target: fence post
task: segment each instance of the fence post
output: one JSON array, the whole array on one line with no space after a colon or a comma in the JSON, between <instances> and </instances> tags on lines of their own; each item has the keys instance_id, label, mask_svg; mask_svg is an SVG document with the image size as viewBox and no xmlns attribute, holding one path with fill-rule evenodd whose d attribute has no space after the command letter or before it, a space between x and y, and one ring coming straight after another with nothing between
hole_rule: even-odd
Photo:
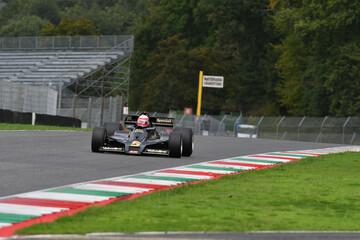
<instances>
[{"instance_id":1,"label":"fence post","mask_svg":"<svg viewBox=\"0 0 360 240\"><path fill-rule=\"evenodd\" d=\"M306 118L305 116L304 116L298 126L298 135L297 140L300 141L300 129L303 123Z\"/></svg>"},{"instance_id":2,"label":"fence post","mask_svg":"<svg viewBox=\"0 0 360 240\"><path fill-rule=\"evenodd\" d=\"M223 118L219 124L218 130L217 130L216 135L217 137L220 130L222 124L225 119L226 119L227 115L225 114Z\"/></svg>"},{"instance_id":3,"label":"fence post","mask_svg":"<svg viewBox=\"0 0 360 240\"><path fill-rule=\"evenodd\" d=\"M124 96L122 93L120 100L121 101L120 104L120 121L123 121L124 117L123 114L124 116L124 112L123 112L125 104Z\"/></svg>"},{"instance_id":4,"label":"fence post","mask_svg":"<svg viewBox=\"0 0 360 240\"><path fill-rule=\"evenodd\" d=\"M73 98L72 107L72 117L75 118L75 114L76 102L76 93Z\"/></svg>"},{"instance_id":5,"label":"fence post","mask_svg":"<svg viewBox=\"0 0 360 240\"><path fill-rule=\"evenodd\" d=\"M264 117L263 115L257 124L256 131L257 134L257 138L259 138L259 129L260 125L264 118Z\"/></svg>"},{"instance_id":6,"label":"fence post","mask_svg":"<svg viewBox=\"0 0 360 240\"><path fill-rule=\"evenodd\" d=\"M90 96L88 103L88 115L87 124L87 128L91 128L91 122L92 106L92 99Z\"/></svg>"},{"instance_id":7,"label":"fence post","mask_svg":"<svg viewBox=\"0 0 360 240\"><path fill-rule=\"evenodd\" d=\"M352 138L350 142L350 145L353 145L354 139L355 141L356 133L357 132L354 132Z\"/></svg>"},{"instance_id":8,"label":"fence post","mask_svg":"<svg viewBox=\"0 0 360 240\"><path fill-rule=\"evenodd\" d=\"M116 97L115 103L116 101L115 108L115 122L119 122L119 100L120 98L118 94Z\"/></svg>"},{"instance_id":9,"label":"fence post","mask_svg":"<svg viewBox=\"0 0 360 240\"><path fill-rule=\"evenodd\" d=\"M60 79L58 89L59 87L58 94L58 113L56 114L61 115L61 109L62 93L62 74Z\"/></svg>"},{"instance_id":10,"label":"fence post","mask_svg":"<svg viewBox=\"0 0 360 240\"><path fill-rule=\"evenodd\" d=\"M322 129L328 117L326 115L321 125L319 136L318 138L319 138L321 144L322 140Z\"/></svg>"},{"instance_id":11,"label":"fence post","mask_svg":"<svg viewBox=\"0 0 360 240\"><path fill-rule=\"evenodd\" d=\"M278 130L280 125L286 117L284 115L279 122L276 127L276 139L278 139Z\"/></svg>"},{"instance_id":12,"label":"fence post","mask_svg":"<svg viewBox=\"0 0 360 240\"><path fill-rule=\"evenodd\" d=\"M345 129L347 124L351 118L352 117L348 117L343 126L342 133L342 144L344 144L345 140Z\"/></svg>"},{"instance_id":13,"label":"fence post","mask_svg":"<svg viewBox=\"0 0 360 240\"><path fill-rule=\"evenodd\" d=\"M109 114L108 118L109 122L112 122L112 115L113 105L112 100L113 102L113 98L114 97L110 96L109 101Z\"/></svg>"},{"instance_id":14,"label":"fence post","mask_svg":"<svg viewBox=\"0 0 360 240\"><path fill-rule=\"evenodd\" d=\"M184 114L179 122L179 125L181 125L183 121L186 116L185 114Z\"/></svg>"}]
</instances>

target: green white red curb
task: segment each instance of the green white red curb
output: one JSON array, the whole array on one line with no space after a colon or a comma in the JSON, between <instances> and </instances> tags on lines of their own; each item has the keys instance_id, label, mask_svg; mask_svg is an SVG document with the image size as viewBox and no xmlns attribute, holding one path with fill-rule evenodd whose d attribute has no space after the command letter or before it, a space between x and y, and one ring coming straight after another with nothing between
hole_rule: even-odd
<instances>
[{"instance_id":1,"label":"green white red curb","mask_svg":"<svg viewBox=\"0 0 360 240\"><path fill-rule=\"evenodd\" d=\"M186 184L193 184L214 179L231 174L237 174L248 170L269 168L279 164L300 160L307 157L316 156L333 153L352 151L360 152L360 147L356 146L339 147L310 150L286 151L257 154L236 157L171 168L159 170L127 176L118 177L76 184L52 189L42 190L0 198L0 237L7 237L12 236L15 230L38 223L53 221L61 216L72 215L87 208L95 205L102 206L118 200L127 200L156 191L168 189Z\"/></svg>"}]
</instances>

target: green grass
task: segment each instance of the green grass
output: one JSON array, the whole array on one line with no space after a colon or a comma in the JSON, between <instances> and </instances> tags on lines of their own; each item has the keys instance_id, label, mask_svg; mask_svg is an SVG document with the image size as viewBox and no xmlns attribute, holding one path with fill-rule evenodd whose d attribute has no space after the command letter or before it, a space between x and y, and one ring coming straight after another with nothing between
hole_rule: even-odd
<instances>
[{"instance_id":1,"label":"green grass","mask_svg":"<svg viewBox=\"0 0 360 240\"><path fill-rule=\"evenodd\" d=\"M303 160L260 171L255 170L195 185L182 187L143 196L133 200L113 203L104 207L92 207L72 217L63 217L52 223L39 224L20 230L17 234L60 234L98 232L126 232L130 233L148 231L207 231L211 232L224 231L264 231L268 230L283 231L296 230L319 231L360 231L360 153L340 153Z\"/></svg>"},{"instance_id":2,"label":"green grass","mask_svg":"<svg viewBox=\"0 0 360 240\"><path fill-rule=\"evenodd\" d=\"M90 131L93 129L87 129L68 127L48 126L42 125L38 125L20 124L16 124L0 123L0 130L64 130L83 131Z\"/></svg>"}]
</instances>

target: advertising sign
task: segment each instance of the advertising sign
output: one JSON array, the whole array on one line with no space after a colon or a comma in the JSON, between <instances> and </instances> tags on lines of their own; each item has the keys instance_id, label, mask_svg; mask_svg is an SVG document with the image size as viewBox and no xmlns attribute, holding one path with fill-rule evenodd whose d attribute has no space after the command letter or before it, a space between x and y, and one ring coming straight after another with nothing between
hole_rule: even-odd
<instances>
[{"instance_id":1,"label":"advertising sign","mask_svg":"<svg viewBox=\"0 0 360 240\"><path fill-rule=\"evenodd\" d=\"M224 82L224 77L222 76L208 76L204 75L203 78L203 85L201 86L205 87L218 88L223 88Z\"/></svg>"}]
</instances>

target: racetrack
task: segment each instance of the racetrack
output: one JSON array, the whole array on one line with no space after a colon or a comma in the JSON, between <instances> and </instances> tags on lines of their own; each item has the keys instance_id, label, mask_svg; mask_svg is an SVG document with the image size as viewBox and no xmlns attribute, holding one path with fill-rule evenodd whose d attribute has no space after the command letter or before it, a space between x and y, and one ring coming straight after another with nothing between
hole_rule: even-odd
<instances>
[{"instance_id":1,"label":"racetrack","mask_svg":"<svg viewBox=\"0 0 360 240\"><path fill-rule=\"evenodd\" d=\"M321 144L302 142L279 141L264 139L243 139L228 137L211 137L195 136L195 151L191 157L184 157L180 159L154 156L135 156L110 153L92 153L90 149L91 132L53 131L0 131L0 197L43 189L51 188L81 182L132 174L208 161L244 155L285 150L291 150L312 149L339 146L335 144Z\"/></svg>"}]
</instances>

